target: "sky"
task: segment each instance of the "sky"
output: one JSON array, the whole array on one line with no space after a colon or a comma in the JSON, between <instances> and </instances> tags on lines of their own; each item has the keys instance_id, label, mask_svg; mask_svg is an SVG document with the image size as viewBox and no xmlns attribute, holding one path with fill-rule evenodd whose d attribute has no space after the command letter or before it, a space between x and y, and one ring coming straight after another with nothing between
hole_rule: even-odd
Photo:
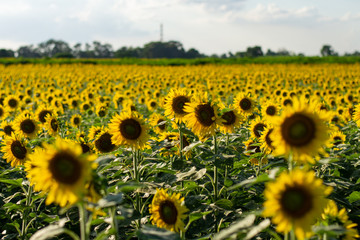
<instances>
[{"instance_id":1,"label":"sky","mask_svg":"<svg viewBox=\"0 0 360 240\"><path fill-rule=\"evenodd\" d=\"M286 49L296 54L302 53L309 56L320 55L320 49L325 44L331 45L338 54L351 53L356 50L360 51L360 0L9 0L0 0L0 48L6 48L16 50L21 46L32 44L36 45L51 38L66 41L72 46L79 42L83 44L98 41L111 44L115 50L123 46L141 47L146 43L160 40L160 24L163 24L163 41L173 40L181 42L185 49L194 48L207 55L243 51L250 46L261 46L264 53L269 49L275 51Z\"/></svg>"}]
</instances>

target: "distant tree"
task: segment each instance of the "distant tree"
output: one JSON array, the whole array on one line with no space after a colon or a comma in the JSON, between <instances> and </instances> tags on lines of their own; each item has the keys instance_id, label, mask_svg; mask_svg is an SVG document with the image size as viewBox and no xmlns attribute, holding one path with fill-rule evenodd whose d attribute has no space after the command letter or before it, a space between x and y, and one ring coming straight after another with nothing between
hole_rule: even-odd
<instances>
[{"instance_id":1,"label":"distant tree","mask_svg":"<svg viewBox=\"0 0 360 240\"><path fill-rule=\"evenodd\" d=\"M199 58L203 57L203 55L199 53L199 51L193 48L190 48L187 52L186 50L185 57L188 58Z\"/></svg>"},{"instance_id":2,"label":"distant tree","mask_svg":"<svg viewBox=\"0 0 360 240\"><path fill-rule=\"evenodd\" d=\"M236 52L235 55L235 57L241 58L246 57L246 52Z\"/></svg>"},{"instance_id":3,"label":"distant tree","mask_svg":"<svg viewBox=\"0 0 360 240\"><path fill-rule=\"evenodd\" d=\"M323 45L320 51L320 52L323 57L326 56L336 56L338 55L333 49L331 45Z\"/></svg>"},{"instance_id":4,"label":"distant tree","mask_svg":"<svg viewBox=\"0 0 360 240\"><path fill-rule=\"evenodd\" d=\"M34 45L31 45L27 46L21 46L17 51L17 55L18 57L29 58L38 58L42 57L42 56L38 49L33 46Z\"/></svg>"},{"instance_id":5,"label":"distant tree","mask_svg":"<svg viewBox=\"0 0 360 240\"><path fill-rule=\"evenodd\" d=\"M289 51L283 48L282 48L278 50L277 53L278 56L290 56L291 54Z\"/></svg>"},{"instance_id":6,"label":"distant tree","mask_svg":"<svg viewBox=\"0 0 360 240\"><path fill-rule=\"evenodd\" d=\"M110 44L101 44L101 43L97 41L93 41L93 48L94 54L96 58L110 58L114 57L114 55L112 47Z\"/></svg>"},{"instance_id":7,"label":"distant tree","mask_svg":"<svg viewBox=\"0 0 360 240\"><path fill-rule=\"evenodd\" d=\"M263 54L262 50L260 46L256 46L252 47L248 47L246 51L246 56L249 57L258 57L263 56Z\"/></svg>"},{"instance_id":8,"label":"distant tree","mask_svg":"<svg viewBox=\"0 0 360 240\"><path fill-rule=\"evenodd\" d=\"M148 58L181 58L185 57L185 51L181 43L177 41L170 41L168 42L151 42L144 45L143 52L143 57Z\"/></svg>"},{"instance_id":9,"label":"distant tree","mask_svg":"<svg viewBox=\"0 0 360 240\"><path fill-rule=\"evenodd\" d=\"M14 51L9 49L0 49L0 57L4 57L2 58L9 57L14 57L15 55L14 56Z\"/></svg>"},{"instance_id":10,"label":"distant tree","mask_svg":"<svg viewBox=\"0 0 360 240\"><path fill-rule=\"evenodd\" d=\"M61 40L58 40L50 39L46 41L39 44L38 45L38 49L42 56L47 57L53 57L58 54L65 54L63 53L71 54L72 50L69 45L69 44Z\"/></svg>"},{"instance_id":11,"label":"distant tree","mask_svg":"<svg viewBox=\"0 0 360 240\"><path fill-rule=\"evenodd\" d=\"M277 54L278 53L274 52L270 49L268 49L265 55L268 56L276 56Z\"/></svg>"},{"instance_id":12,"label":"distant tree","mask_svg":"<svg viewBox=\"0 0 360 240\"><path fill-rule=\"evenodd\" d=\"M114 56L117 58L127 58L125 57L132 58L140 58L142 54L142 49L138 47L139 48L127 47L121 47L121 48L116 51L115 50Z\"/></svg>"},{"instance_id":13,"label":"distant tree","mask_svg":"<svg viewBox=\"0 0 360 240\"><path fill-rule=\"evenodd\" d=\"M235 56L230 50L228 53L229 58L234 58Z\"/></svg>"}]
</instances>

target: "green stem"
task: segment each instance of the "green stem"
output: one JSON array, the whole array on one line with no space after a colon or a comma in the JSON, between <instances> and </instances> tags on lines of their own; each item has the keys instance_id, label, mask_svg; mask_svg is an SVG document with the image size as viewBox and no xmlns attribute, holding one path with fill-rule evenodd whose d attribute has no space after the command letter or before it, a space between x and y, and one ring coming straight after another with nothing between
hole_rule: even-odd
<instances>
[{"instance_id":1,"label":"green stem","mask_svg":"<svg viewBox=\"0 0 360 240\"><path fill-rule=\"evenodd\" d=\"M137 182L135 183L139 183L140 181L139 171L138 168L139 160L138 158L140 154L139 153L137 150L133 150L133 155L134 179ZM141 201L140 197L139 192L136 192L136 204L135 209L139 212L140 216L140 219L138 220L138 224L137 225L139 229L141 226L141 216L142 218L141 209Z\"/></svg>"},{"instance_id":2,"label":"green stem","mask_svg":"<svg viewBox=\"0 0 360 240\"><path fill-rule=\"evenodd\" d=\"M289 155L288 162L288 166L290 173L293 169L293 163L294 165L293 158L293 153L291 150Z\"/></svg>"},{"instance_id":3,"label":"green stem","mask_svg":"<svg viewBox=\"0 0 360 240\"><path fill-rule=\"evenodd\" d=\"M116 207L111 207L113 208L109 209L109 214L112 220L111 223L111 225L114 230L114 235L116 240L120 239L119 238L118 233L118 224L116 218Z\"/></svg>"},{"instance_id":4,"label":"green stem","mask_svg":"<svg viewBox=\"0 0 360 240\"><path fill-rule=\"evenodd\" d=\"M179 134L180 142L180 160L183 161L183 152L184 144L183 137L182 126L180 122L178 125Z\"/></svg>"},{"instance_id":5,"label":"green stem","mask_svg":"<svg viewBox=\"0 0 360 240\"><path fill-rule=\"evenodd\" d=\"M81 202L78 204L79 214L80 228L81 240L86 240L88 239L87 228L86 230L87 215L87 211L86 211L84 202Z\"/></svg>"},{"instance_id":6,"label":"green stem","mask_svg":"<svg viewBox=\"0 0 360 240\"><path fill-rule=\"evenodd\" d=\"M214 140L214 197L215 201L217 201L218 195L218 169L216 165L216 161L218 152L218 150L216 134L213 136Z\"/></svg>"},{"instance_id":7,"label":"green stem","mask_svg":"<svg viewBox=\"0 0 360 240\"><path fill-rule=\"evenodd\" d=\"M26 200L25 204L26 208L23 213L22 223L21 234L22 239L25 239L27 230L27 222L28 212L28 208L31 204L33 188L29 183L27 194L26 192Z\"/></svg>"}]
</instances>

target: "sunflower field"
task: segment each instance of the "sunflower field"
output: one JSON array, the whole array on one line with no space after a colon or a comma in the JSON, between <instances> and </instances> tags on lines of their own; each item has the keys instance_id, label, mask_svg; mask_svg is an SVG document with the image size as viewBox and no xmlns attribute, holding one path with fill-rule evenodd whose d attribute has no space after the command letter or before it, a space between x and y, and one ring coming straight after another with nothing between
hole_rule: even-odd
<instances>
[{"instance_id":1,"label":"sunflower field","mask_svg":"<svg viewBox=\"0 0 360 240\"><path fill-rule=\"evenodd\" d=\"M0 65L0 155L0 203L1 239L72 239L76 240L95 239L217 239L359 239L360 207L360 64L257 64L235 65L207 64L199 66L97 65L74 63L70 64L48 64Z\"/></svg>"}]
</instances>

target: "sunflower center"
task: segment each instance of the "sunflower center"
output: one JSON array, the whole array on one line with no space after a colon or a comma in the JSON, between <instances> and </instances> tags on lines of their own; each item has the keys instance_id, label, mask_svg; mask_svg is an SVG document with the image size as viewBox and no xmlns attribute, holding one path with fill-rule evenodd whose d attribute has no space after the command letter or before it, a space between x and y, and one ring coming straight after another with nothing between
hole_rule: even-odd
<instances>
[{"instance_id":1,"label":"sunflower center","mask_svg":"<svg viewBox=\"0 0 360 240\"><path fill-rule=\"evenodd\" d=\"M46 122L45 117L48 115L46 114L50 114L51 116L52 112L48 110L44 110L39 113L39 118L40 122L44 123Z\"/></svg>"},{"instance_id":2,"label":"sunflower center","mask_svg":"<svg viewBox=\"0 0 360 240\"><path fill-rule=\"evenodd\" d=\"M113 151L114 150L116 146L112 143L111 139L112 135L108 133L104 133L95 141L95 145L96 147L99 151L104 153Z\"/></svg>"},{"instance_id":3,"label":"sunflower center","mask_svg":"<svg viewBox=\"0 0 360 240\"><path fill-rule=\"evenodd\" d=\"M165 121L164 119L159 119L157 122L158 128L162 130L166 130L165 129L166 126L164 122L164 124L159 124Z\"/></svg>"},{"instance_id":4,"label":"sunflower center","mask_svg":"<svg viewBox=\"0 0 360 240\"><path fill-rule=\"evenodd\" d=\"M0 116L1 118L4 114L4 112L2 108L0 108Z\"/></svg>"},{"instance_id":5,"label":"sunflower center","mask_svg":"<svg viewBox=\"0 0 360 240\"><path fill-rule=\"evenodd\" d=\"M304 146L310 143L315 137L315 133L316 129L315 124L313 120L307 116L300 113L297 113L285 119L281 126L281 132L283 137L288 144L299 147Z\"/></svg>"},{"instance_id":6,"label":"sunflower center","mask_svg":"<svg viewBox=\"0 0 360 240\"><path fill-rule=\"evenodd\" d=\"M313 206L312 196L307 190L300 186L291 186L293 187L288 187L283 193L280 200L281 206L284 211L290 216L294 218L300 218L307 214L312 208Z\"/></svg>"},{"instance_id":7,"label":"sunflower center","mask_svg":"<svg viewBox=\"0 0 360 240\"><path fill-rule=\"evenodd\" d=\"M178 212L174 203L168 200L166 200L160 204L160 206L159 211L161 220L163 220L166 224L173 225L176 223Z\"/></svg>"},{"instance_id":8,"label":"sunflower center","mask_svg":"<svg viewBox=\"0 0 360 240\"><path fill-rule=\"evenodd\" d=\"M121 133L124 138L132 140L138 139L140 137L142 130L140 123L134 119L124 119L120 124L119 128Z\"/></svg>"},{"instance_id":9,"label":"sunflower center","mask_svg":"<svg viewBox=\"0 0 360 240\"><path fill-rule=\"evenodd\" d=\"M52 129L52 130L56 132L58 129L58 124L56 120L54 119L52 119L50 124Z\"/></svg>"},{"instance_id":10,"label":"sunflower center","mask_svg":"<svg viewBox=\"0 0 360 240\"><path fill-rule=\"evenodd\" d=\"M75 183L80 179L81 175L81 165L78 159L77 159L71 154L67 152L58 152L58 153L54 155L49 164L49 169L53 176L55 180L61 183L70 185Z\"/></svg>"},{"instance_id":11,"label":"sunflower center","mask_svg":"<svg viewBox=\"0 0 360 240\"><path fill-rule=\"evenodd\" d=\"M85 153L90 152L90 147L85 143L81 142L82 152Z\"/></svg>"},{"instance_id":12,"label":"sunflower center","mask_svg":"<svg viewBox=\"0 0 360 240\"><path fill-rule=\"evenodd\" d=\"M196 107L195 113L196 117L201 124L202 125L207 127L212 125L215 121L213 118L215 117L215 115L213 107L208 103L207 104L203 104Z\"/></svg>"},{"instance_id":13,"label":"sunflower center","mask_svg":"<svg viewBox=\"0 0 360 240\"><path fill-rule=\"evenodd\" d=\"M245 111L249 110L250 108L251 110L252 105L251 100L247 98L243 98L239 103L240 108Z\"/></svg>"},{"instance_id":14,"label":"sunflower center","mask_svg":"<svg viewBox=\"0 0 360 240\"><path fill-rule=\"evenodd\" d=\"M27 134L30 134L34 132L36 128L35 123L30 119L26 119L20 123L20 127L23 132Z\"/></svg>"},{"instance_id":15,"label":"sunflower center","mask_svg":"<svg viewBox=\"0 0 360 240\"><path fill-rule=\"evenodd\" d=\"M261 132L265 130L263 129L267 126L266 125L262 123L259 123L254 126L254 131L253 131L256 137L259 138L261 136Z\"/></svg>"},{"instance_id":16,"label":"sunflower center","mask_svg":"<svg viewBox=\"0 0 360 240\"><path fill-rule=\"evenodd\" d=\"M291 107L293 104L292 100L288 99L286 99L283 103L284 106L290 105Z\"/></svg>"},{"instance_id":17,"label":"sunflower center","mask_svg":"<svg viewBox=\"0 0 360 240\"><path fill-rule=\"evenodd\" d=\"M336 135L333 139L334 141L334 145L339 145L342 141L341 137L337 136Z\"/></svg>"},{"instance_id":18,"label":"sunflower center","mask_svg":"<svg viewBox=\"0 0 360 240\"><path fill-rule=\"evenodd\" d=\"M11 151L14 156L18 159L24 159L26 156L27 151L25 147L18 141L14 141L11 145Z\"/></svg>"},{"instance_id":19,"label":"sunflower center","mask_svg":"<svg viewBox=\"0 0 360 240\"><path fill-rule=\"evenodd\" d=\"M14 132L13 128L10 126L8 125L4 127L4 131L6 135L11 136L11 133Z\"/></svg>"},{"instance_id":20,"label":"sunflower center","mask_svg":"<svg viewBox=\"0 0 360 240\"><path fill-rule=\"evenodd\" d=\"M98 113L99 117L104 117L106 114L107 113L103 110L100 110Z\"/></svg>"},{"instance_id":21,"label":"sunflower center","mask_svg":"<svg viewBox=\"0 0 360 240\"><path fill-rule=\"evenodd\" d=\"M225 113L220 117L226 121L222 123L225 125L230 125L234 124L236 120L236 116L233 111L229 111Z\"/></svg>"},{"instance_id":22,"label":"sunflower center","mask_svg":"<svg viewBox=\"0 0 360 240\"><path fill-rule=\"evenodd\" d=\"M273 106L269 106L268 108L267 106L266 113L266 114L270 116L274 116L276 113L276 108Z\"/></svg>"},{"instance_id":23,"label":"sunflower center","mask_svg":"<svg viewBox=\"0 0 360 240\"><path fill-rule=\"evenodd\" d=\"M8 101L8 105L12 108L16 108L18 104L18 101L15 99L11 99Z\"/></svg>"},{"instance_id":24,"label":"sunflower center","mask_svg":"<svg viewBox=\"0 0 360 240\"><path fill-rule=\"evenodd\" d=\"M80 121L81 120L77 117L76 116L73 120L73 122L75 125L79 125Z\"/></svg>"},{"instance_id":25,"label":"sunflower center","mask_svg":"<svg viewBox=\"0 0 360 240\"><path fill-rule=\"evenodd\" d=\"M154 108L155 106L156 108L156 102L152 102L151 101L150 106Z\"/></svg>"},{"instance_id":26,"label":"sunflower center","mask_svg":"<svg viewBox=\"0 0 360 240\"><path fill-rule=\"evenodd\" d=\"M184 107L185 103L190 102L189 98L185 96L178 96L174 98L172 102L172 108L175 113L180 114L185 114Z\"/></svg>"}]
</instances>

